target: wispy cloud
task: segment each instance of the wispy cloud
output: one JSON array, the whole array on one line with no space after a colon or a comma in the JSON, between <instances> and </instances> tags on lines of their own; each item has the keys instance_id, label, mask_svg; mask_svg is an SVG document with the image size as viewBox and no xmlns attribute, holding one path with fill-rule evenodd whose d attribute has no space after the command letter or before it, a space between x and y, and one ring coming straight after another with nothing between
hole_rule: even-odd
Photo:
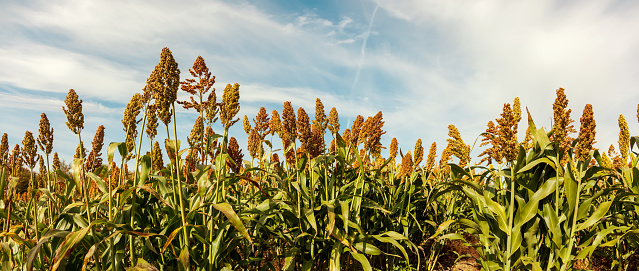
<instances>
[{"instance_id":1,"label":"wispy cloud","mask_svg":"<svg viewBox=\"0 0 639 271\"><path fill-rule=\"evenodd\" d=\"M369 23L368 28L365 34L362 42L362 46L360 51L360 55L357 66L355 77L351 86L351 94L359 79L360 73L362 66L364 60L366 55L366 48L367 42L370 36L375 16L380 5L376 5L371 16L370 22Z\"/></svg>"}]
</instances>

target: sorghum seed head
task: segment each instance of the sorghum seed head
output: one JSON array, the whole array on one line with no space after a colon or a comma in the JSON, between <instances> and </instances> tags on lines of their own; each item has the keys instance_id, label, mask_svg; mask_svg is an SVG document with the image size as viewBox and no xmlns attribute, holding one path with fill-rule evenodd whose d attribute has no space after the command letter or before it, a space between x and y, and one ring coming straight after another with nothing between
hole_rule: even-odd
<instances>
[{"instance_id":1,"label":"sorghum seed head","mask_svg":"<svg viewBox=\"0 0 639 271\"><path fill-rule=\"evenodd\" d=\"M390 157L394 158L395 157L397 156L398 147L398 143L396 138L394 138L391 140L390 147Z\"/></svg>"},{"instance_id":2,"label":"sorghum seed head","mask_svg":"<svg viewBox=\"0 0 639 271\"><path fill-rule=\"evenodd\" d=\"M264 139L267 134L269 133L270 125L270 118L269 118L265 108L261 107L256 118L253 119L254 125L255 123L255 128L257 132L261 139Z\"/></svg>"},{"instance_id":3,"label":"sorghum seed head","mask_svg":"<svg viewBox=\"0 0 639 271\"><path fill-rule=\"evenodd\" d=\"M414 151L414 166L417 168L423 159L424 151L424 149L422 145L422 141L420 137L416 142L415 144Z\"/></svg>"},{"instance_id":4,"label":"sorghum seed head","mask_svg":"<svg viewBox=\"0 0 639 271\"><path fill-rule=\"evenodd\" d=\"M63 106L63 110L66 114L67 120L66 124L71 131L76 134L79 134L83 127L84 120L84 116L82 112L82 100L79 100L78 96L74 90L70 89L67 96L65 100L66 108Z\"/></svg>"},{"instance_id":5,"label":"sorghum seed head","mask_svg":"<svg viewBox=\"0 0 639 271\"><path fill-rule=\"evenodd\" d=\"M432 169L434 165L436 155L437 147L435 142L433 142L430 147L425 168L429 171L432 170Z\"/></svg>"},{"instance_id":6,"label":"sorghum seed head","mask_svg":"<svg viewBox=\"0 0 639 271\"><path fill-rule=\"evenodd\" d=\"M61 168L61 163L57 152L54 152L54 154L52 164L54 170L57 170Z\"/></svg>"},{"instance_id":7,"label":"sorghum seed head","mask_svg":"<svg viewBox=\"0 0 639 271\"><path fill-rule=\"evenodd\" d=\"M22 150L22 156L27 166L32 169L34 168L37 162L37 149L35 140L32 133L30 131L26 131L25 134L24 138L22 142L23 147Z\"/></svg>"},{"instance_id":8,"label":"sorghum seed head","mask_svg":"<svg viewBox=\"0 0 639 271\"><path fill-rule=\"evenodd\" d=\"M591 104L587 104L584 109L583 114L580 120L581 124L578 136L579 140L575 148L575 156L580 160L586 162L590 158L589 153L592 148L594 142L596 132L595 129L596 125L594 120L592 106ZM620 120L623 118L621 115Z\"/></svg>"},{"instance_id":9,"label":"sorghum seed head","mask_svg":"<svg viewBox=\"0 0 639 271\"><path fill-rule=\"evenodd\" d=\"M294 143L297 136L296 118L295 113L290 101L285 101L283 106L282 117L282 129L284 136L283 140L288 140L291 144ZM282 137L282 135L279 136Z\"/></svg>"},{"instance_id":10,"label":"sorghum seed head","mask_svg":"<svg viewBox=\"0 0 639 271\"><path fill-rule=\"evenodd\" d=\"M621 161L625 164L628 159L628 148L630 144L630 133L628 130L628 124L623 116L624 115L619 115L619 141L617 141L619 144L619 151L621 154Z\"/></svg>"},{"instance_id":11,"label":"sorghum seed head","mask_svg":"<svg viewBox=\"0 0 639 271\"><path fill-rule=\"evenodd\" d=\"M158 171L164 168L163 158L162 151L161 149L158 141L155 141L153 145L152 152L151 157L152 155L152 163L153 169L154 171Z\"/></svg>"},{"instance_id":12,"label":"sorghum seed head","mask_svg":"<svg viewBox=\"0 0 639 271\"><path fill-rule=\"evenodd\" d=\"M225 129L229 128L240 119L234 119L236 115L240 109L239 99L240 99L239 89L240 85L236 83L232 86L228 83L223 92L223 101L220 107L220 118Z\"/></svg>"},{"instance_id":13,"label":"sorghum seed head","mask_svg":"<svg viewBox=\"0 0 639 271\"><path fill-rule=\"evenodd\" d=\"M328 125L329 130L334 134L338 134L340 129L339 118L338 113L335 107L333 107L330 112L329 114Z\"/></svg>"},{"instance_id":14,"label":"sorghum seed head","mask_svg":"<svg viewBox=\"0 0 639 271\"><path fill-rule=\"evenodd\" d=\"M297 113L297 121L296 125L299 139L301 143L301 147L305 150L309 150L309 142L312 136L310 123L309 122L309 118L307 114L303 108L299 106Z\"/></svg>"},{"instance_id":15,"label":"sorghum seed head","mask_svg":"<svg viewBox=\"0 0 639 271\"><path fill-rule=\"evenodd\" d=\"M147 107L147 117L146 128L147 138L148 136L151 141L157 134L158 121L157 110L157 106L154 104L149 104Z\"/></svg>"},{"instance_id":16,"label":"sorghum seed head","mask_svg":"<svg viewBox=\"0 0 639 271\"><path fill-rule=\"evenodd\" d=\"M245 114L243 121L243 128L246 134L249 135L249 134L251 130L250 122L247 116Z\"/></svg>"},{"instance_id":17,"label":"sorghum seed head","mask_svg":"<svg viewBox=\"0 0 639 271\"><path fill-rule=\"evenodd\" d=\"M7 166L8 160L9 147L8 142L8 134L6 133L4 133L0 142L0 166Z\"/></svg>"},{"instance_id":18,"label":"sorghum seed head","mask_svg":"<svg viewBox=\"0 0 639 271\"><path fill-rule=\"evenodd\" d=\"M320 99L316 97L315 115L315 119L313 122L314 125L317 125L322 136L324 136L328 121L326 116L325 114L324 107Z\"/></svg>"},{"instance_id":19,"label":"sorghum seed head","mask_svg":"<svg viewBox=\"0 0 639 271\"><path fill-rule=\"evenodd\" d=\"M42 113L39 125L39 135L37 141L40 148L44 153L48 155L52 152L53 144L53 129L50 125L50 123L45 113Z\"/></svg>"},{"instance_id":20,"label":"sorghum seed head","mask_svg":"<svg viewBox=\"0 0 639 271\"><path fill-rule=\"evenodd\" d=\"M400 177L410 176L411 173L413 169L413 163L411 153L409 150L402 158L401 165L400 173L399 173L398 177L402 178Z\"/></svg>"},{"instance_id":21,"label":"sorghum seed head","mask_svg":"<svg viewBox=\"0 0 639 271\"><path fill-rule=\"evenodd\" d=\"M465 144L462 139L459 132L455 126L451 124L448 127L449 131L448 135L451 138L447 139L448 144L447 149L449 149L451 155L453 155L459 158L459 163L460 167L464 167L470 160L469 153L470 155L470 146Z\"/></svg>"},{"instance_id":22,"label":"sorghum seed head","mask_svg":"<svg viewBox=\"0 0 639 271\"><path fill-rule=\"evenodd\" d=\"M282 137L282 126L279 114L277 110L273 110L272 113L269 130L270 130L271 137L274 133L278 133L278 136Z\"/></svg>"}]
</instances>

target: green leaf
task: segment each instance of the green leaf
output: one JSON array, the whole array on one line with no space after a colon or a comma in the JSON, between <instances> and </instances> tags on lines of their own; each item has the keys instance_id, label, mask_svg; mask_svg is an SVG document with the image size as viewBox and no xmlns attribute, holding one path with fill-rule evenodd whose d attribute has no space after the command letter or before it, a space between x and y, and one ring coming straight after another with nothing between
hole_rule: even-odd
<instances>
[{"instance_id":1,"label":"green leaf","mask_svg":"<svg viewBox=\"0 0 639 271\"><path fill-rule=\"evenodd\" d=\"M68 234L63 242L60 246L55 255L53 260L53 264L50 269L54 271L58 269L63 259L67 257L70 253L73 248L85 237L89 230L90 230L91 226L90 225L87 227L85 227L77 231Z\"/></svg>"},{"instance_id":2,"label":"green leaf","mask_svg":"<svg viewBox=\"0 0 639 271\"><path fill-rule=\"evenodd\" d=\"M126 157L127 153L126 143L124 142L111 142L108 147L107 152L108 159L108 163L109 167L112 164L115 151L117 149L122 158Z\"/></svg>"},{"instance_id":3,"label":"green leaf","mask_svg":"<svg viewBox=\"0 0 639 271\"><path fill-rule=\"evenodd\" d=\"M212 204L214 208L223 213L234 227L251 243L253 243L253 242L242 222L238 216L232 208L230 204L223 202L224 203Z\"/></svg>"},{"instance_id":4,"label":"green leaf","mask_svg":"<svg viewBox=\"0 0 639 271\"><path fill-rule=\"evenodd\" d=\"M152 168L151 161L151 157L148 155L143 155L140 162L141 167L140 172L140 178L138 182L137 186L140 186L145 184L149 177L150 172Z\"/></svg>"},{"instance_id":5,"label":"green leaf","mask_svg":"<svg viewBox=\"0 0 639 271\"><path fill-rule=\"evenodd\" d=\"M351 250L348 251L352 254L350 255L361 264L363 269L366 271L372 271L372 268L368 260L364 255Z\"/></svg>"},{"instance_id":6,"label":"green leaf","mask_svg":"<svg viewBox=\"0 0 639 271\"><path fill-rule=\"evenodd\" d=\"M534 217L537 214L539 202L548 196L555 191L557 179L555 178L550 178L538 189L524 206L523 208L518 209L517 214L517 221L515 221L515 224L520 226L524 224Z\"/></svg>"},{"instance_id":7,"label":"green leaf","mask_svg":"<svg viewBox=\"0 0 639 271\"><path fill-rule=\"evenodd\" d=\"M606 215L613 201L607 201L600 204L587 220L577 226L577 231L579 231L594 225L596 223L603 217Z\"/></svg>"}]
</instances>

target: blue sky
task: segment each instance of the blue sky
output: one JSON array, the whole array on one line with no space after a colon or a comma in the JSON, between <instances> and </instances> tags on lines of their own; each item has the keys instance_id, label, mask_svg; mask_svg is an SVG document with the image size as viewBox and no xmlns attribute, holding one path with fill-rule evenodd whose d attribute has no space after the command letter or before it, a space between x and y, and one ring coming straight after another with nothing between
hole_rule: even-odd
<instances>
[{"instance_id":1,"label":"blue sky","mask_svg":"<svg viewBox=\"0 0 639 271\"><path fill-rule=\"evenodd\" d=\"M241 109L239 116L255 117L260 106L281 111L283 101L292 101L294 107L303 107L312 115L316 96L321 98L328 112L334 106L339 111L343 131L357 115L370 116L381 110L384 115L386 134L383 139L386 146L392 137L397 137L403 150L412 150L416 138L422 138L426 149L435 140L439 152L444 149L448 124L456 124L467 144L472 144L490 121L498 117L504 104L519 96L523 106L528 106L538 126L550 127L555 89L565 87L576 128L585 104L593 104L597 128L597 147L605 149L617 140L619 114L624 114L634 136L639 132L635 111L639 99L639 1L511 1L489 0L469 1L389 0L333 1L0 1L0 133L8 133L11 146L21 141L26 129L37 133L39 117L43 111L48 115L55 129L54 149L68 162L77 144L76 137L67 129L61 108L67 91L73 87L84 101L85 126L82 135L88 145L100 123L106 126L106 143L125 140L121 122L123 110L132 95L141 90L165 46L171 49L185 78L196 57L201 55L216 78L219 98L226 83L240 83ZM182 110L178 112L179 136L186 138L196 114ZM232 132L246 150L246 137L239 124Z\"/></svg>"}]
</instances>

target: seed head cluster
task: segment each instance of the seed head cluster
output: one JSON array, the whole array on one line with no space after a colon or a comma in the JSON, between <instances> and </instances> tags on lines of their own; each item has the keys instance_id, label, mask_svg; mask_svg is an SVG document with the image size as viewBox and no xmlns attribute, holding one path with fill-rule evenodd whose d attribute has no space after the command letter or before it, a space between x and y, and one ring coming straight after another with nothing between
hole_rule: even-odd
<instances>
[{"instance_id":1,"label":"seed head cluster","mask_svg":"<svg viewBox=\"0 0 639 271\"><path fill-rule=\"evenodd\" d=\"M432 170L435 161L437 148L436 142L433 142L430 147L429 152L426 163L425 168L428 171Z\"/></svg>"},{"instance_id":2,"label":"seed head cluster","mask_svg":"<svg viewBox=\"0 0 639 271\"><path fill-rule=\"evenodd\" d=\"M53 148L53 129L51 126L46 114L42 112L39 127L39 135L37 139L38 145L43 152L48 155L52 152Z\"/></svg>"},{"instance_id":3,"label":"seed head cluster","mask_svg":"<svg viewBox=\"0 0 639 271\"><path fill-rule=\"evenodd\" d=\"M166 47L161 50L160 62L156 65L154 70L148 79L146 87L153 95L157 108L157 114L160 120L166 125L170 123L172 112L171 107L176 100L180 81L180 71L177 63L173 57L171 51Z\"/></svg>"},{"instance_id":4,"label":"seed head cluster","mask_svg":"<svg viewBox=\"0 0 639 271\"><path fill-rule=\"evenodd\" d=\"M338 113L335 107L333 107L330 112L329 114L328 123L328 127L332 134L338 134L340 129L339 118Z\"/></svg>"},{"instance_id":5,"label":"seed head cluster","mask_svg":"<svg viewBox=\"0 0 639 271\"><path fill-rule=\"evenodd\" d=\"M228 83L223 92L223 101L220 107L220 118L222 123L225 130L227 130L240 119L234 119L240 109L239 99L240 99L239 89L240 85L236 83L232 86Z\"/></svg>"},{"instance_id":6,"label":"seed head cluster","mask_svg":"<svg viewBox=\"0 0 639 271\"><path fill-rule=\"evenodd\" d=\"M628 128L628 125L623 115L620 115L618 119L618 124L620 129L618 142L619 146L619 150L621 155L621 160L624 165L627 161L628 156L629 152L629 146L630 136Z\"/></svg>"},{"instance_id":7,"label":"seed head cluster","mask_svg":"<svg viewBox=\"0 0 639 271\"><path fill-rule=\"evenodd\" d=\"M448 149L451 155L456 156L459 160L459 167L465 167L470 160L470 146L464 143L458 130L455 126L451 124L448 127L449 132L448 133L449 139L447 139L448 145L446 149Z\"/></svg>"},{"instance_id":8,"label":"seed head cluster","mask_svg":"<svg viewBox=\"0 0 639 271\"><path fill-rule=\"evenodd\" d=\"M24 160L24 162L30 169L34 168L37 162L37 151L36 142L34 138L32 133L30 131L26 131L25 134L24 138L22 142L23 147L22 148L22 156Z\"/></svg>"},{"instance_id":9,"label":"seed head cluster","mask_svg":"<svg viewBox=\"0 0 639 271\"><path fill-rule=\"evenodd\" d=\"M282 126L280 116L277 110L273 110L272 112L271 119L269 126L270 135L272 136L276 133L280 136L282 136Z\"/></svg>"},{"instance_id":10,"label":"seed head cluster","mask_svg":"<svg viewBox=\"0 0 639 271\"><path fill-rule=\"evenodd\" d=\"M84 120L84 116L82 112L82 100L79 100L79 97L73 89L70 89L65 100L66 109L63 105L63 110L66 115L67 119L66 125L74 134L79 134L83 128Z\"/></svg>"},{"instance_id":11,"label":"seed head cluster","mask_svg":"<svg viewBox=\"0 0 639 271\"><path fill-rule=\"evenodd\" d=\"M519 149L519 143L517 139L517 134L518 124L521 119L521 112L518 98L515 98L513 109L511 109L511 104L505 103L500 118L496 119L497 125L496 125L491 121L488 123L486 132L482 135L483 137L480 147L490 144L491 146L479 155L484 157L481 162L487 161L490 164L494 160L501 163L503 158L508 162L514 161L517 157Z\"/></svg>"},{"instance_id":12,"label":"seed head cluster","mask_svg":"<svg viewBox=\"0 0 639 271\"><path fill-rule=\"evenodd\" d=\"M596 125L593 114L592 106L591 104L587 104L584 109L583 114L580 120L581 125L578 136L578 142L575 148L575 156L580 160L585 162L589 162L590 158L589 153L595 141L595 136L596 132L595 129Z\"/></svg>"}]
</instances>

